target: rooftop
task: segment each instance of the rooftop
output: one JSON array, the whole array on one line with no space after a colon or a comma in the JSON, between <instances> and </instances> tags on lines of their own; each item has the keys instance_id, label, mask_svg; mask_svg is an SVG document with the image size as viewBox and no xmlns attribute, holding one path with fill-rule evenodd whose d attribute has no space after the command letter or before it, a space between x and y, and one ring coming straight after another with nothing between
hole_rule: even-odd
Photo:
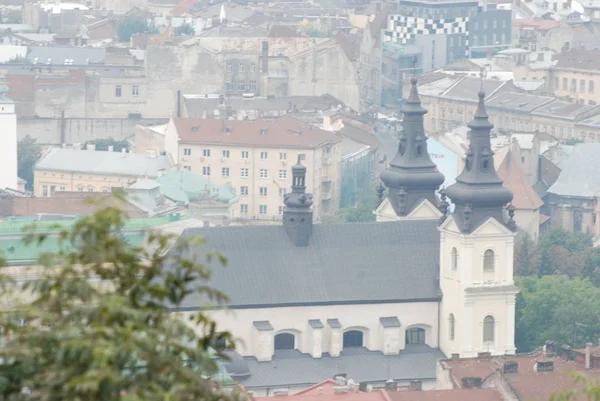
<instances>
[{"instance_id":1,"label":"rooftop","mask_svg":"<svg viewBox=\"0 0 600 401\"><path fill-rule=\"evenodd\" d=\"M590 50L583 48L574 48L564 52L553 55L553 59L557 61L557 62L554 68L559 69L591 70L595 71L600 69L600 50Z\"/></svg>"},{"instance_id":2,"label":"rooftop","mask_svg":"<svg viewBox=\"0 0 600 401\"><path fill-rule=\"evenodd\" d=\"M417 391L401 391L389 392L388 394L391 401L452 401L456 400L465 401L503 401L503 399L499 392L495 389L490 388L488 389L463 389L441 390Z\"/></svg>"},{"instance_id":3,"label":"rooftop","mask_svg":"<svg viewBox=\"0 0 600 401\"><path fill-rule=\"evenodd\" d=\"M49 64L58 65L83 65L104 63L106 52L105 48L94 48L63 46L45 46L43 47L29 47L27 58L31 63L45 65Z\"/></svg>"},{"instance_id":4,"label":"rooftop","mask_svg":"<svg viewBox=\"0 0 600 401\"><path fill-rule=\"evenodd\" d=\"M438 284L439 236L437 229L437 221L402 221L396 222L349 223L343 224L315 224L307 247L297 247L287 234L283 225L202 228L186 230L183 234L184 238L199 236L207 239L208 246L202 245L194 250L194 255L202 254L211 249L217 249L228 257L228 268L214 267L211 285L230 295L230 308L266 307L300 305L318 305L383 302L434 301L440 296ZM196 309L201 303L198 299L190 298L185 301L184 308ZM328 374L315 379L312 383L316 383Z\"/></svg>"},{"instance_id":5,"label":"rooftop","mask_svg":"<svg viewBox=\"0 0 600 401\"><path fill-rule=\"evenodd\" d=\"M253 357L246 358L251 374L250 378L240 383L248 389L269 387L267 388L310 386L321 382L323 378L332 377L338 372L346 373L347 377L359 382L366 382L383 384L389 379L401 381L416 380L435 380L437 360L444 358L443 352L425 345L407 345L400 355L386 356L378 351L370 351L364 348L344 349L339 357L333 358L324 353L322 358L317 359L294 350L276 351L272 361L266 362L259 362ZM355 393L349 393L353 396L344 399L355 401L366 400ZM312 397L306 400L311 401Z\"/></svg>"},{"instance_id":6,"label":"rooftop","mask_svg":"<svg viewBox=\"0 0 600 401\"><path fill-rule=\"evenodd\" d=\"M496 108L519 112L529 113L546 104L554 100L554 98L550 97L531 95L514 92L505 92L489 98L486 102L487 109Z\"/></svg>"},{"instance_id":7,"label":"rooftop","mask_svg":"<svg viewBox=\"0 0 600 401\"><path fill-rule=\"evenodd\" d=\"M341 393L335 391L336 383L334 380L331 379L321 382L292 395L285 396L285 401L327 401L335 399L335 400L348 401L391 401L384 390L378 390L370 392L360 392L353 390ZM259 401L270 401L272 397L254 397L254 400ZM277 397L281 400L281 395Z\"/></svg>"},{"instance_id":8,"label":"rooftop","mask_svg":"<svg viewBox=\"0 0 600 401\"><path fill-rule=\"evenodd\" d=\"M483 90L489 99L494 96L497 91L508 83L508 81L504 81L484 79L483 84L480 78L465 76L461 78L447 90L442 93L443 97L476 102L478 101L478 93L483 87Z\"/></svg>"},{"instance_id":9,"label":"rooftop","mask_svg":"<svg viewBox=\"0 0 600 401\"><path fill-rule=\"evenodd\" d=\"M587 105L570 102L558 99L554 99L552 102L546 103L532 112L533 115L537 115L571 120L575 120L584 114L596 109L600 115L600 107L598 106Z\"/></svg>"},{"instance_id":10,"label":"rooftop","mask_svg":"<svg viewBox=\"0 0 600 401\"><path fill-rule=\"evenodd\" d=\"M560 22L555 20L537 19L532 19L528 20L524 19L512 19L512 27L526 27L541 31L547 31L556 28L560 27Z\"/></svg>"},{"instance_id":11,"label":"rooftop","mask_svg":"<svg viewBox=\"0 0 600 401\"><path fill-rule=\"evenodd\" d=\"M512 203L516 209L537 210L543 205L543 202L526 180L524 171L521 165L521 161L517 159L515 152L511 150L507 154L497 171L498 175L504 183L505 187L509 189L513 194L513 198Z\"/></svg>"},{"instance_id":12,"label":"rooftop","mask_svg":"<svg viewBox=\"0 0 600 401\"><path fill-rule=\"evenodd\" d=\"M176 130L182 143L213 143L252 146L263 147L308 148L315 148L342 140L339 136L295 119L286 117L272 120L247 120L243 121L227 120L187 119L173 119Z\"/></svg>"},{"instance_id":13,"label":"rooftop","mask_svg":"<svg viewBox=\"0 0 600 401\"><path fill-rule=\"evenodd\" d=\"M68 149L60 148L53 148L38 161L35 167L35 171L56 171L75 172L106 175L117 175L141 177L156 177L160 176L162 172L166 172L171 166L171 162L167 156L150 157L143 154L132 153Z\"/></svg>"},{"instance_id":14,"label":"rooftop","mask_svg":"<svg viewBox=\"0 0 600 401\"><path fill-rule=\"evenodd\" d=\"M548 192L558 195L569 196L595 197L600 195L600 175L596 172L600 171L600 159L598 156L600 153L600 143L575 144L573 151L564 164L564 166L560 166L562 170L556 182L549 188Z\"/></svg>"}]
</instances>

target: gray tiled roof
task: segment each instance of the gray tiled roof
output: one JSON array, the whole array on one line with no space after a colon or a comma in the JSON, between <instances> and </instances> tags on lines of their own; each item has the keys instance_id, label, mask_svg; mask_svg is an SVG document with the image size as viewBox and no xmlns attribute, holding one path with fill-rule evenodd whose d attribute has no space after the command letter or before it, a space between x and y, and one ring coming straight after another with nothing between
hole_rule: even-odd
<instances>
[{"instance_id":1,"label":"gray tiled roof","mask_svg":"<svg viewBox=\"0 0 600 401\"><path fill-rule=\"evenodd\" d=\"M317 329L321 329L325 327L324 326L322 322L318 319L313 319L309 320L309 325L313 328Z\"/></svg>"},{"instance_id":2,"label":"gray tiled roof","mask_svg":"<svg viewBox=\"0 0 600 401\"><path fill-rule=\"evenodd\" d=\"M79 172L97 174L118 175L146 177L158 177L160 172L166 172L171 166L168 156L163 156L151 157L144 154L100 151L82 150L58 148L52 149L37 162L35 170L45 170L75 172Z\"/></svg>"},{"instance_id":3,"label":"gray tiled roof","mask_svg":"<svg viewBox=\"0 0 600 401\"><path fill-rule=\"evenodd\" d=\"M34 62L38 64L48 64L50 59L50 64L59 65L63 65L67 59L70 65L83 65L103 63L105 61L106 53L105 48L90 48L66 46L46 46L42 47L29 47L27 58L30 62Z\"/></svg>"},{"instance_id":4,"label":"gray tiled roof","mask_svg":"<svg viewBox=\"0 0 600 401\"><path fill-rule=\"evenodd\" d=\"M585 143L575 145L571 155L567 160L557 180L547 191L557 195L570 196L594 197L600 194L600 163L600 143Z\"/></svg>"},{"instance_id":5,"label":"gray tiled roof","mask_svg":"<svg viewBox=\"0 0 600 401\"><path fill-rule=\"evenodd\" d=\"M253 324L255 328L259 331L270 331L274 330L273 326L271 325L269 321L254 321Z\"/></svg>"},{"instance_id":6,"label":"gray tiled roof","mask_svg":"<svg viewBox=\"0 0 600 401\"><path fill-rule=\"evenodd\" d=\"M401 351L399 355L386 356L377 351L369 351L363 348L345 349L338 358L333 358L325 354L321 359L315 359L298 351L276 351L272 361L268 362L259 362L254 358L250 357L246 358L252 375L241 383L246 389L303 386L310 386L332 377L338 373L346 373L347 377L358 382L383 383L389 379L398 381L419 380L435 380L437 360L445 358L444 354L437 349L433 349L425 345L407 345L406 350Z\"/></svg>"},{"instance_id":7,"label":"gray tiled roof","mask_svg":"<svg viewBox=\"0 0 600 401\"><path fill-rule=\"evenodd\" d=\"M399 327L402 325L397 317L381 317L380 320L382 326L386 328Z\"/></svg>"},{"instance_id":8,"label":"gray tiled roof","mask_svg":"<svg viewBox=\"0 0 600 401\"><path fill-rule=\"evenodd\" d=\"M331 328L338 329L342 327L342 326L338 319L333 318L331 319L327 319L327 323Z\"/></svg>"},{"instance_id":9,"label":"gray tiled roof","mask_svg":"<svg viewBox=\"0 0 600 401\"><path fill-rule=\"evenodd\" d=\"M207 238L207 245L201 245L193 252L200 257L208 249L219 250L228 260L228 267L213 266L212 285L229 295L231 308L332 304L432 301L440 297L438 274L439 250L439 237L436 220L428 221L412 221L330 224L315 224L308 247L295 247L281 225L257 226L238 226L203 228L192 228L184 231L182 238L197 236ZM195 308L202 304L200 300L189 297L182 308Z\"/></svg>"}]
</instances>

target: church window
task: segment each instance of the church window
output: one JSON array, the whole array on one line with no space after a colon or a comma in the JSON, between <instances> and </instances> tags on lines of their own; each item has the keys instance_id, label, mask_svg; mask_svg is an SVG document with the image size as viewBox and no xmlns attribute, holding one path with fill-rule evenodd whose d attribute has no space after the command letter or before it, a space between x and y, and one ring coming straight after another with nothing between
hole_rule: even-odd
<instances>
[{"instance_id":1,"label":"church window","mask_svg":"<svg viewBox=\"0 0 600 401\"><path fill-rule=\"evenodd\" d=\"M489 249L485 251L484 256L484 261L483 268L484 272L493 272L495 268L495 255L493 250Z\"/></svg>"},{"instance_id":2,"label":"church window","mask_svg":"<svg viewBox=\"0 0 600 401\"><path fill-rule=\"evenodd\" d=\"M421 145L417 145L416 150L416 154L417 156L421 156L422 152L422 147Z\"/></svg>"},{"instance_id":3,"label":"church window","mask_svg":"<svg viewBox=\"0 0 600 401\"><path fill-rule=\"evenodd\" d=\"M450 314L449 319L449 336L450 340L454 340L455 338L455 318L453 314Z\"/></svg>"},{"instance_id":4,"label":"church window","mask_svg":"<svg viewBox=\"0 0 600 401\"><path fill-rule=\"evenodd\" d=\"M291 350L295 349L295 335L290 333L281 333L276 335L275 334L274 343L274 350Z\"/></svg>"},{"instance_id":5,"label":"church window","mask_svg":"<svg viewBox=\"0 0 600 401\"><path fill-rule=\"evenodd\" d=\"M573 231L577 233L582 231L582 213L581 211L577 209L573 211Z\"/></svg>"},{"instance_id":6,"label":"church window","mask_svg":"<svg viewBox=\"0 0 600 401\"><path fill-rule=\"evenodd\" d=\"M425 336L426 334L425 329L417 327L413 327L406 330L406 343L407 345L412 344L425 344Z\"/></svg>"},{"instance_id":7,"label":"church window","mask_svg":"<svg viewBox=\"0 0 600 401\"><path fill-rule=\"evenodd\" d=\"M482 168L484 171L488 171L487 170L489 166L489 162L488 159L483 159L482 162Z\"/></svg>"},{"instance_id":8,"label":"church window","mask_svg":"<svg viewBox=\"0 0 600 401\"><path fill-rule=\"evenodd\" d=\"M343 346L344 348L353 347L363 347L363 341L364 339L363 332L358 330L351 330L346 332L345 332L343 336Z\"/></svg>"},{"instance_id":9,"label":"church window","mask_svg":"<svg viewBox=\"0 0 600 401\"><path fill-rule=\"evenodd\" d=\"M495 338L495 318L489 315L484 318L483 325L483 340L485 343L489 343L494 342Z\"/></svg>"},{"instance_id":10,"label":"church window","mask_svg":"<svg viewBox=\"0 0 600 401\"><path fill-rule=\"evenodd\" d=\"M453 247L451 253L451 268L454 273L457 269L458 260L458 256L456 247Z\"/></svg>"}]
</instances>

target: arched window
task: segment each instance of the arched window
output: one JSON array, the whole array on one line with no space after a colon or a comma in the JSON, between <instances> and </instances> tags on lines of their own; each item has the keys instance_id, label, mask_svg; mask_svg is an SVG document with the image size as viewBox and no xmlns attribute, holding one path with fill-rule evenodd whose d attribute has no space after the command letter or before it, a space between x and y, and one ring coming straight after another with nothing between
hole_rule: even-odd
<instances>
[{"instance_id":1,"label":"arched window","mask_svg":"<svg viewBox=\"0 0 600 401\"><path fill-rule=\"evenodd\" d=\"M495 318L489 315L484 318L483 325L483 340L485 343L489 343L494 342L495 338Z\"/></svg>"},{"instance_id":2,"label":"arched window","mask_svg":"<svg viewBox=\"0 0 600 401\"><path fill-rule=\"evenodd\" d=\"M425 333L426 335L425 329L417 327L413 327L415 328L410 328L406 330L406 344L425 344Z\"/></svg>"},{"instance_id":3,"label":"arched window","mask_svg":"<svg viewBox=\"0 0 600 401\"><path fill-rule=\"evenodd\" d=\"M453 247L451 253L451 268L453 272L457 270L458 258L457 250L456 247Z\"/></svg>"},{"instance_id":4,"label":"arched window","mask_svg":"<svg viewBox=\"0 0 600 401\"><path fill-rule=\"evenodd\" d=\"M495 255L493 250L489 249L485 251L484 256L483 271L486 272L494 272L495 266Z\"/></svg>"},{"instance_id":5,"label":"arched window","mask_svg":"<svg viewBox=\"0 0 600 401\"><path fill-rule=\"evenodd\" d=\"M274 343L274 350L291 350L295 349L295 335L290 333L281 333L276 335L275 334Z\"/></svg>"},{"instance_id":6,"label":"arched window","mask_svg":"<svg viewBox=\"0 0 600 401\"><path fill-rule=\"evenodd\" d=\"M362 332L358 330L350 330L346 332L345 332L343 336L343 348L356 347L363 347L363 332Z\"/></svg>"},{"instance_id":7,"label":"arched window","mask_svg":"<svg viewBox=\"0 0 600 401\"><path fill-rule=\"evenodd\" d=\"M454 340L455 338L455 318L453 314L450 314L449 319L449 336L450 340Z\"/></svg>"}]
</instances>

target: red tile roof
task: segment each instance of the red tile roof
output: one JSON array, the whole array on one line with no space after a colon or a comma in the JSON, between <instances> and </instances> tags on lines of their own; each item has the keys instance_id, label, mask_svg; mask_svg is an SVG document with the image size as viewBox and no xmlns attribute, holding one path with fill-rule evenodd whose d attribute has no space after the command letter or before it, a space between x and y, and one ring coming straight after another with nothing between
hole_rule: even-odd
<instances>
[{"instance_id":1,"label":"red tile roof","mask_svg":"<svg viewBox=\"0 0 600 401\"><path fill-rule=\"evenodd\" d=\"M316 148L328 143L341 141L341 136L318 128L298 120L288 117L284 117L276 120L246 120L238 121L234 120L184 119L172 119L181 143L205 143L242 145L262 147L309 148Z\"/></svg>"},{"instance_id":2,"label":"red tile roof","mask_svg":"<svg viewBox=\"0 0 600 401\"><path fill-rule=\"evenodd\" d=\"M7 96L14 101L19 102L30 102L34 101L34 84L35 76L30 74L24 75L14 74L8 73L5 78L6 78L6 83L9 89L7 93Z\"/></svg>"},{"instance_id":3,"label":"red tile roof","mask_svg":"<svg viewBox=\"0 0 600 401\"><path fill-rule=\"evenodd\" d=\"M186 12L195 4L197 0L183 0L178 4L171 10L171 14L176 17L178 17L182 15Z\"/></svg>"},{"instance_id":4,"label":"red tile roof","mask_svg":"<svg viewBox=\"0 0 600 401\"><path fill-rule=\"evenodd\" d=\"M545 20L541 19L527 20L523 20L513 19L512 25L518 27L531 27L537 30L542 31L547 31L556 28L560 27L560 22L555 20Z\"/></svg>"},{"instance_id":5,"label":"red tile roof","mask_svg":"<svg viewBox=\"0 0 600 401\"><path fill-rule=\"evenodd\" d=\"M491 389L465 389L443 390L419 391L404 391L388 392L391 401L503 401L503 400L499 392L495 389L489 388Z\"/></svg>"},{"instance_id":6,"label":"red tile roof","mask_svg":"<svg viewBox=\"0 0 600 401\"><path fill-rule=\"evenodd\" d=\"M538 372L534 370L536 361L548 360L542 355L523 354L519 355L490 359L483 359L447 360L442 362L451 369L450 372L456 384L460 385L463 377L481 377L484 381L483 386L498 379L506 381L516 394L519 400L526 401L549 401L552 395L563 390L575 389L576 386L568 374L573 371L584 371L582 367L572 362L568 362L558 357L554 358L554 370L549 372ZM502 374L502 365L504 361L514 361L518 363L518 373ZM600 378L600 370L591 370L584 373L594 379Z\"/></svg>"},{"instance_id":7,"label":"red tile roof","mask_svg":"<svg viewBox=\"0 0 600 401\"><path fill-rule=\"evenodd\" d=\"M497 170L498 175L504 182L505 187L513 192L513 197L512 204L517 209L535 210L540 208L543 204L541 199L525 179L524 171L521 166L521 161L517 159L514 151L510 150Z\"/></svg>"},{"instance_id":8,"label":"red tile roof","mask_svg":"<svg viewBox=\"0 0 600 401\"><path fill-rule=\"evenodd\" d=\"M330 379L312 386L293 395L262 397L253 397L257 401L289 401L390 401L390 399L385 391L381 390L377 390L370 392L359 392L355 390L351 390L347 392L336 393L334 390L335 385L335 381Z\"/></svg>"}]
</instances>

